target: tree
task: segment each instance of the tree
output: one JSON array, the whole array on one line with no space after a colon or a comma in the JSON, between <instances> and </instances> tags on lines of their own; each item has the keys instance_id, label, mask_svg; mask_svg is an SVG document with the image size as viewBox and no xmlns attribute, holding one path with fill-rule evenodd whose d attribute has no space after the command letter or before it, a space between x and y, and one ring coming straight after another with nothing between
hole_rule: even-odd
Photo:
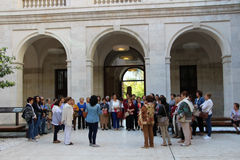
<instances>
[{"instance_id":1,"label":"tree","mask_svg":"<svg viewBox=\"0 0 240 160\"><path fill-rule=\"evenodd\" d=\"M3 47L4 48L0 49L0 88L11 87L15 85L15 82L13 82L9 81L3 78L7 75L8 75L12 74L14 69L21 69L21 67L14 67L10 64L12 64L12 60L15 60L15 57L11 57L6 55L6 52L7 48Z\"/></svg>"}]
</instances>

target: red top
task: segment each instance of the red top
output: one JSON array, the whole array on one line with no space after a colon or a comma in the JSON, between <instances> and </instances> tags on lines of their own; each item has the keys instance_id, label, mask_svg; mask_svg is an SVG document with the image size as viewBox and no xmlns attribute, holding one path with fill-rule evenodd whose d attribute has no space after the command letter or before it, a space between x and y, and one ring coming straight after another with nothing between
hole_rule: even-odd
<instances>
[{"instance_id":1,"label":"red top","mask_svg":"<svg viewBox=\"0 0 240 160\"><path fill-rule=\"evenodd\" d=\"M178 106L173 106L171 109L171 117L173 117L173 113L174 113L177 107Z\"/></svg>"},{"instance_id":2,"label":"red top","mask_svg":"<svg viewBox=\"0 0 240 160\"><path fill-rule=\"evenodd\" d=\"M54 104L54 102L51 106L51 110L53 108Z\"/></svg>"},{"instance_id":3,"label":"red top","mask_svg":"<svg viewBox=\"0 0 240 160\"><path fill-rule=\"evenodd\" d=\"M130 115L134 115L134 113L135 107L133 103L130 105L127 103L124 107L124 112L127 112L127 109L133 109L133 111L129 113L133 113Z\"/></svg>"}]
</instances>

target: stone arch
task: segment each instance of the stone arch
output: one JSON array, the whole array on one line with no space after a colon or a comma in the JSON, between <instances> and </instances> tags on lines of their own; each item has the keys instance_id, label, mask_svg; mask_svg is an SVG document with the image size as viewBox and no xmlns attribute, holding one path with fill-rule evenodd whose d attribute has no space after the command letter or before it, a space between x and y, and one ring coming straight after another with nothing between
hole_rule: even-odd
<instances>
[{"instance_id":1,"label":"stone arch","mask_svg":"<svg viewBox=\"0 0 240 160\"><path fill-rule=\"evenodd\" d=\"M70 48L67 44L63 38L54 33L50 31L45 31L45 34L43 36L38 34L38 31L35 31L28 35L23 39L21 41L18 45L14 50L13 55L14 56L16 57L16 62L20 63L24 63L23 62L24 55L26 51L31 44L37 40L41 39L44 36L48 36L54 38L60 42L63 46L66 52L67 60L67 61L71 60Z\"/></svg>"},{"instance_id":2,"label":"stone arch","mask_svg":"<svg viewBox=\"0 0 240 160\"><path fill-rule=\"evenodd\" d=\"M222 53L222 57L231 57L230 44L226 37L220 32L216 29L207 25L201 24L201 28L198 31L205 33L210 36L218 42L216 43L218 43ZM193 31L193 25L191 24L181 29L177 32L175 34L170 40L170 41L167 46L165 56L166 54L166 58L170 58L171 57L170 54L172 46L176 39L181 35L188 32Z\"/></svg>"},{"instance_id":3,"label":"stone arch","mask_svg":"<svg viewBox=\"0 0 240 160\"><path fill-rule=\"evenodd\" d=\"M141 46L143 49L144 53L144 57L149 57L149 51L147 46L143 39L136 33L134 31L124 28L119 29L121 30L116 31L112 28L108 29L102 32L95 37L92 41L90 45L87 50L87 59L93 59L96 48L100 39L103 37L115 32L121 32L126 34L130 36L136 40Z\"/></svg>"}]
</instances>

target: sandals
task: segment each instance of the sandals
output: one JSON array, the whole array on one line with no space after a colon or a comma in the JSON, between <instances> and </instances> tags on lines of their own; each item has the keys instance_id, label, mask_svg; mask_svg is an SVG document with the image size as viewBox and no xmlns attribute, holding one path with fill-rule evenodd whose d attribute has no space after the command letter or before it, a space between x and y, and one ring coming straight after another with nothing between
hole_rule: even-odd
<instances>
[{"instance_id":1,"label":"sandals","mask_svg":"<svg viewBox=\"0 0 240 160\"><path fill-rule=\"evenodd\" d=\"M190 145L183 144L179 145L183 147L188 147Z\"/></svg>"},{"instance_id":2,"label":"sandals","mask_svg":"<svg viewBox=\"0 0 240 160\"><path fill-rule=\"evenodd\" d=\"M167 146L167 144L161 144L161 146Z\"/></svg>"},{"instance_id":3,"label":"sandals","mask_svg":"<svg viewBox=\"0 0 240 160\"><path fill-rule=\"evenodd\" d=\"M142 146L141 148L145 149L149 149L149 147L147 146Z\"/></svg>"}]
</instances>

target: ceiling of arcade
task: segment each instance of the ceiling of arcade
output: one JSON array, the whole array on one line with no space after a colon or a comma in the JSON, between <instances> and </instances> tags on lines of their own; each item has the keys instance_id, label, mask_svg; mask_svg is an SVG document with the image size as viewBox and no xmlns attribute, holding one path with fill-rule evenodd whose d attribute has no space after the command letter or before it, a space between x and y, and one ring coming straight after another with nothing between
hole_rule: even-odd
<instances>
[{"instance_id":1,"label":"ceiling of arcade","mask_svg":"<svg viewBox=\"0 0 240 160\"><path fill-rule=\"evenodd\" d=\"M65 52L61 43L57 40L53 38L48 37L44 37L32 43L28 48L25 53L24 58L24 68L42 68L44 60L49 53L49 49L55 48L61 49Z\"/></svg>"},{"instance_id":2,"label":"ceiling of arcade","mask_svg":"<svg viewBox=\"0 0 240 160\"><path fill-rule=\"evenodd\" d=\"M210 63L221 63L222 61L221 57L222 57L221 49L220 48L217 42L210 36L204 33L196 32L188 32L190 33L186 33L178 37L175 41L172 46L171 54L171 58L173 58L174 54L172 53L176 52L176 50L184 52L186 52L190 50L193 52L196 52L202 49L203 51L207 53L208 57L209 57Z\"/></svg>"},{"instance_id":3,"label":"ceiling of arcade","mask_svg":"<svg viewBox=\"0 0 240 160\"><path fill-rule=\"evenodd\" d=\"M96 66L103 67L104 65L105 60L108 54L113 50L113 46L118 45L126 45L133 48L139 52L145 58L143 49L141 46L137 41L137 40L130 36L126 34L120 33L111 33L113 34L109 34L101 38L98 42L97 47L95 51L93 61L94 59L94 66Z\"/></svg>"}]
</instances>

